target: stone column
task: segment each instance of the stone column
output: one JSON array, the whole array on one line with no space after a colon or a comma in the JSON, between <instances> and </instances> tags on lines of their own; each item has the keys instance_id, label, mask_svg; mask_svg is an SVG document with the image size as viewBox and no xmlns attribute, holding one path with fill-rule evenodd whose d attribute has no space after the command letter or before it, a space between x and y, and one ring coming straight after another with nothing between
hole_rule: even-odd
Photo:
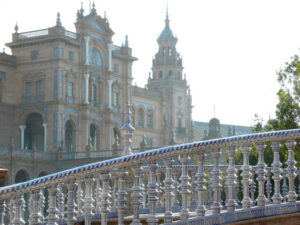
<instances>
[{"instance_id":1,"label":"stone column","mask_svg":"<svg viewBox=\"0 0 300 225\"><path fill-rule=\"evenodd\" d=\"M118 225L124 225L124 219L126 207L126 200L127 202L126 196L125 181L127 173L127 169L125 168L120 168L117 173L118 177L118 194L117 192L118 200L117 198L118 204Z\"/></svg>"},{"instance_id":2,"label":"stone column","mask_svg":"<svg viewBox=\"0 0 300 225\"><path fill-rule=\"evenodd\" d=\"M242 146L243 162L242 170L243 170L242 174L243 180L242 178L243 190L243 199L242 201L243 209L247 209L250 208L251 200L249 196L249 192L250 176L249 156L251 149L249 145L244 145L246 146Z\"/></svg>"},{"instance_id":3,"label":"stone column","mask_svg":"<svg viewBox=\"0 0 300 225\"><path fill-rule=\"evenodd\" d=\"M20 195L15 197L13 201L14 201L15 216L14 221L14 225L24 225L25 223L24 218L25 202L23 196L23 194ZM52 223L47 223L50 224Z\"/></svg>"},{"instance_id":4,"label":"stone column","mask_svg":"<svg viewBox=\"0 0 300 225\"><path fill-rule=\"evenodd\" d=\"M184 155L180 155L180 159L182 166L182 173L180 178L181 182L180 187L181 187L181 191L180 191L182 198L182 208L180 214L180 219L183 220L187 220L189 217L188 201L188 197L190 193L189 186L190 188L190 183L189 181L190 179L188 175L187 163L189 158L187 154L182 154Z\"/></svg>"},{"instance_id":5,"label":"stone column","mask_svg":"<svg viewBox=\"0 0 300 225\"><path fill-rule=\"evenodd\" d=\"M287 165L288 165L286 169L287 171L287 176L289 183L289 191L287 195L288 201L289 202L296 202L297 198L297 195L295 191L295 187L296 169L295 165L296 161L294 159L294 155L295 141L293 140L291 140L286 143L288 150L288 156Z\"/></svg>"},{"instance_id":6,"label":"stone column","mask_svg":"<svg viewBox=\"0 0 300 225\"><path fill-rule=\"evenodd\" d=\"M216 149L211 153L213 154L214 162L214 167L211 173L212 179L211 177L212 182L212 186L211 187L213 188L214 198L212 206L211 205L212 213L215 214L220 213L222 207L220 203L220 196L221 182L220 184L221 176L220 178L221 172L219 166L219 159L221 154L221 150L220 149Z\"/></svg>"},{"instance_id":7,"label":"stone column","mask_svg":"<svg viewBox=\"0 0 300 225\"><path fill-rule=\"evenodd\" d=\"M89 51L89 43L90 37L89 36L85 36L84 38L85 42L85 65L89 65L88 55Z\"/></svg>"},{"instance_id":8,"label":"stone column","mask_svg":"<svg viewBox=\"0 0 300 225\"><path fill-rule=\"evenodd\" d=\"M274 184L274 193L272 197L273 203L274 204L280 204L282 199L282 197L280 193L280 182L282 178L281 174L282 172L280 160L279 158L280 142L277 141L272 143L273 157L273 161L272 165L273 169L272 169Z\"/></svg>"},{"instance_id":9,"label":"stone column","mask_svg":"<svg viewBox=\"0 0 300 225\"><path fill-rule=\"evenodd\" d=\"M34 225L35 224L40 224L41 222L41 218L39 210L39 203L41 195L41 190L39 189L31 192L32 202L32 207L30 211L30 224Z\"/></svg>"},{"instance_id":10,"label":"stone column","mask_svg":"<svg viewBox=\"0 0 300 225\"><path fill-rule=\"evenodd\" d=\"M67 193L68 197L66 207L66 218L67 216L66 220L65 218L67 225L71 225L75 223L76 219L75 215L76 215L75 209L76 205L75 200L75 192L77 184L75 180L72 180L67 183L68 195Z\"/></svg>"},{"instance_id":11,"label":"stone column","mask_svg":"<svg viewBox=\"0 0 300 225\"><path fill-rule=\"evenodd\" d=\"M173 192L174 188L173 183L174 182L172 178L172 167L174 162L175 161L170 158L164 160L165 165L166 169L165 176L164 184L165 184L164 188L164 192L163 197L164 197L165 205L164 224L171 224L173 221L173 217L171 207L171 201L173 196L174 196Z\"/></svg>"},{"instance_id":12,"label":"stone column","mask_svg":"<svg viewBox=\"0 0 300 225\"><path fill-rule=\"evenodd\" d=\"M102 189L100 207L101 205L101 224L107 225L107 215L110 209L109 207L110 203L109 199L110 197L109 191L109 187L110 173L108 172L102 172L100 175L100 176L102 183Z\"/></svg>"},{"instance_id":13,"label":"stone column","mask_svg":"<svg viewBox=\"0 0 300 225\"><path fill-rule=\"evenodd\" d=\"M94 202L92 190L95 179L91 176L88 176L84 178L85 186L85 196L84 201L83 199L84 204L82 207L82 208L84 215L85 225L90 225L92 219L94 207Z\"/></svg>"},{"instance_id":14,"label":"stone column","mask_svg":"<svg viewBox=\"0 0 300 225\"><path fill-rule=\"evenodd\" d=\"M89 76L91 75L87 74L84 74L85 82L85 93L86 91L85 95L84 104L89 104Z\"/></svg>"},{"instance_id":15,"label":"stone column","mask_svg":"<svg viewBox=\"0 0 300 225\"><path fill-rule=\"evenodd\" d=\"M131 198L132 196L133 214L133 219L131 224L129 225L142 225L142 223L140 221L140 210L139 212L140 207L142 204L141 199L142 199L140 178L141 168L141 164L136 164L138 165L133 166L134 180L134 185L133 183Z\"/></svg>"},{"instance_id":16,"label":"stone column","mask_svg":"<svg viewBox=\"0 0 300 225\"><path fill-rule=\"evenodd\" d=\"M113 80L107 80L108 90L108 108L111 109L112 107L112 86Z\"/></svg>"},{"instance_id":17,"label":"stone column","mask_svg":"<svg viewBox=\"0 0 300 225\"><path fill-rule=\"evenodd\" d=\"M108 71L112 71L112 43L108 43Z\"/></svg>"},{"instance_id":18,"label":"stone column","mask_svg":"<svg viewBox=\"0 0 300 225\"><path fill-rule=\"evenodd\" d=\"M48 151L47 150L47 123L43 123L44 131L44 152Z\"/></svg>"},{"instance_id":19,"label":"stone column","mask_svg":"<svg viewBox=\"0 0 300 225\"><path fill-rule=\"evenodd\" d=\"M237 172L235 168L234 161L234 157L236 150L236 148L235 147L231 147L228 152L229 160L229 164L227 169L226 184L228 188L228 197L226 205L227 205L227 210L230 211L235 211L236 205L237 205L234 198L234 189L236 185L236 181L237 177L236 172Z\"/></svg>"},{"instance_id":20,"label":"stone column","mask_svg":"<svg viewBox=\"0 0 300 225\"><path fill-rule=\"evenodd\" d=\"M58 215L57 203L57 199L58 189L57 184L53 184L55 185L50 186L49 190L48 188L49 194L49 200L48 217L48 224L51 225L57 225Z\"/></svg>"},{"instance_id":21,"label":"stone column","mask_svg":"<svg viewBox=\"0 0 300 225\"><path fill-rule=\"evenodd\" d=\"M204 177L205 177L204 167L205 159L206 155L204 151L200 151L197 156L198 160L198 170L196 175L197 179L197 185L198 185L196 189L198 195L197 197L198 199L197 204L196 215L199 216L205 216L205 213L206 209L204 203L204 194L205 190L206 190Z\"/></svg>"},{"instance_id":22,"label":"stone column","mask_svg":"<svg viewBox=\"0 0 300 225\"><path fill-rule=\"evenodd\" d=\"M21 131L21 138L20 142L21 140L20 144L20 148L23 149L24 149L24 134L26 126L24 125L20 125L19 127Z\"/></svg>"},{"instance_id":23,"label":"stone column","mask_svg":"<svg viewBox=\"0 0 300 225\"><path fill-rule=\"evenodd\" d=\"M259 187L259 194L257 200L256 198L257 204L257 206L265 206L267 201L267 200L264 193L265 191L264 184L266 180L266 172L265 168L264 155L265 146L262 142L261 144L256 144L257 149L258 153L258 159L257 168L256 172L258 176L257 179Z\"/></svg>"}]
</instances>

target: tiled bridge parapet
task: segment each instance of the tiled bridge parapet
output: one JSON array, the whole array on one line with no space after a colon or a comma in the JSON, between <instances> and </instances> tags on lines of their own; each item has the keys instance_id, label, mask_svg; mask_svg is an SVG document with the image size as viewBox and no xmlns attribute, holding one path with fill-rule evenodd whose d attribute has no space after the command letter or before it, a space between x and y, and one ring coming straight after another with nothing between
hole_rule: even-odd
<instances>
[{"instance_id":1,"label":"tiled bridge parapet","mask_svg":"<svg viewBox=\"0 0 300 225\"><path fill-rule=\"evenodd\" d=\"M5 187L0 189L0 224L40 224L45 223L55 225L62 222L70 225L79 220L84 220L86 225L90 225L92 220L101 218L102 224L107 224L111 217L118 218L119 224L123 224L127 216L133 216L132 224L139 225L141 217L146 218L147 223L156 225L162 216L165 224L175 223L182 224L223 224L272 216L277 216L296 213L300 211L299 190L299 179L296 183L297 176L294 155L295 140L300 138L300 129L253 134L189 143L181 145L166 147L85 165L39 178L26 182ZM264 162L263 155L266 143L271 143L274 161L271 168L267 168ZM278 156L278 152L281 144L286 145L289 152L286 164L288 168L283 168ZM249 165L249 154L255 144L259 153L259 160L256 166ZM243 158L243 166L234 165L233 155L238 148L242 148ZM229 152L229 166L221 165L220 160L221 152ZM238 199L238 192L242 190L242 199ZM203 165L209 159L213 165ZM175 221L175 214L179 215L180 221ZM49 194L44 196L45 188ZM259 188L258 194L255 185Z\"/></svg>"}]
</instances>

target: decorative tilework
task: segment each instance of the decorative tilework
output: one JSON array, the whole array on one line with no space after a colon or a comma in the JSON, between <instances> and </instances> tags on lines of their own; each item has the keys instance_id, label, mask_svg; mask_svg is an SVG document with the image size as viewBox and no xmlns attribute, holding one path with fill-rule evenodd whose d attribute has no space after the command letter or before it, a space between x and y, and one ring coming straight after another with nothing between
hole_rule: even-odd
<instances>
[{"instance_id":1,"label":"decorative tilework","mask_svg":"<svg viewBox=\"0 0 300 225\"><path fill-rule=\"evenodd\" d=\"M136 109L137 108L141 106L145 109L146 109L146 110L150 108L150 109L154 110L155 108L155 106L151 104L141 102L133 101L132 104L135 105Z\"/></svg>"}]
</instances>

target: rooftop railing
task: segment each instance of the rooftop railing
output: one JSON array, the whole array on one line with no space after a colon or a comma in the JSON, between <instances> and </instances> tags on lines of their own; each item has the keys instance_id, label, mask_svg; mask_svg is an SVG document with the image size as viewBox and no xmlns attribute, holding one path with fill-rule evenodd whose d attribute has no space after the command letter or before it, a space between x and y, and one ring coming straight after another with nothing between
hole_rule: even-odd
<instances>
[{"instance_id":1,"label":"rooftop railing","mask_svg":"<svg viewBox=\"0 0 300 225\"><path fill-rule=\"evenodd\" d=\"M19 33L17 37L18 40L23 40L40 37L52 35L51 34L49 29L41 29L43 30L39 30L27 32ZM78 40L78 35L76 33L66 30L63 29L59 30L55 30L55 33L61 33L65 36L75 40Z\"/></svg>"},{"instance_id":2,"label":"rooftop railing","mask_svg":"<svg viewBox=\"0 0 300 225\"><path fill-rule=\"evenodd\" d=\"M294 156L295 140L300 138L300 129L296 129L237 136L164 147L82 166L25 182L1 188L0 193L0 224L24 224L28 222L32 224L46 223L50 224L65 223L70 225L84 220L86 225L90 225L92 220L101 219L101 224L107 224L113 217L118 218L118 225L129 219L134 225L140 224L142 219L149 224L169 223L185 224L189 222L196 224L222 224L263 217L300 212L299 189L299 171L296 170ZM272 147L273 161L271 167L267 167L264 160L264 152L267 145ZM283 169L279 157L279 150L283 145L287 148L288 156ZM249 164L249 155L254 146L258 153L258 162L253 166ZM243 157L243 165L237 166L234 159L237 149L241 150ZM220 163L221 152L227 153L228 165L224 165ZM205 165L207 154L213 161L213 165ZM46 188L49 195L44 195Z\"/></svg>"}]
</instances>

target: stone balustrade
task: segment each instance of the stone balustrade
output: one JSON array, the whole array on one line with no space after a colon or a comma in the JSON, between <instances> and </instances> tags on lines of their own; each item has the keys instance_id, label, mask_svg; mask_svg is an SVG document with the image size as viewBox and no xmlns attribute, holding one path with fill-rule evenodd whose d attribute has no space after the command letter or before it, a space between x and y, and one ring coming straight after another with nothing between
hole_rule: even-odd
<instances>
[{"instance_id":1,"label":"stone balustrade","mask_svg":"<svg viewBox=\"0 0 300 225\"><path fill-rule=\"evenodd\" d=\"M101 224L108 224L112 218L118 219L118 224L123 224L130 219L132 225L140 225L142 221L152 224L164 223L169 224L173 223L182 224L189 222L197 224L221 224L268 216L300 212L299 192L300 188L300 171L296 170L294 156L295 140L300 138L300 129L297 129L230 137L166 147L125 156L82 166L25 182L1 188L0 193L0 225L7 224L50 224L54 225L64 223L70 225L84 220L86 225L90 225L93 220L101 220ZM264 151L267 144L271 144L274 159L271 167L266 166L264 160ZM249 165L249 155L255 145L258 153L258 165ZM279 150L284 144L288 150L288 158L286 162L279 162ZM235 165L234 158L238 148L243 154L243 165ZM228 166L225 160L222 152L228 153ZM213 160L211 165L205 165L206 161L212 162L208 158Z\"/></svg>"}]
</instances>

